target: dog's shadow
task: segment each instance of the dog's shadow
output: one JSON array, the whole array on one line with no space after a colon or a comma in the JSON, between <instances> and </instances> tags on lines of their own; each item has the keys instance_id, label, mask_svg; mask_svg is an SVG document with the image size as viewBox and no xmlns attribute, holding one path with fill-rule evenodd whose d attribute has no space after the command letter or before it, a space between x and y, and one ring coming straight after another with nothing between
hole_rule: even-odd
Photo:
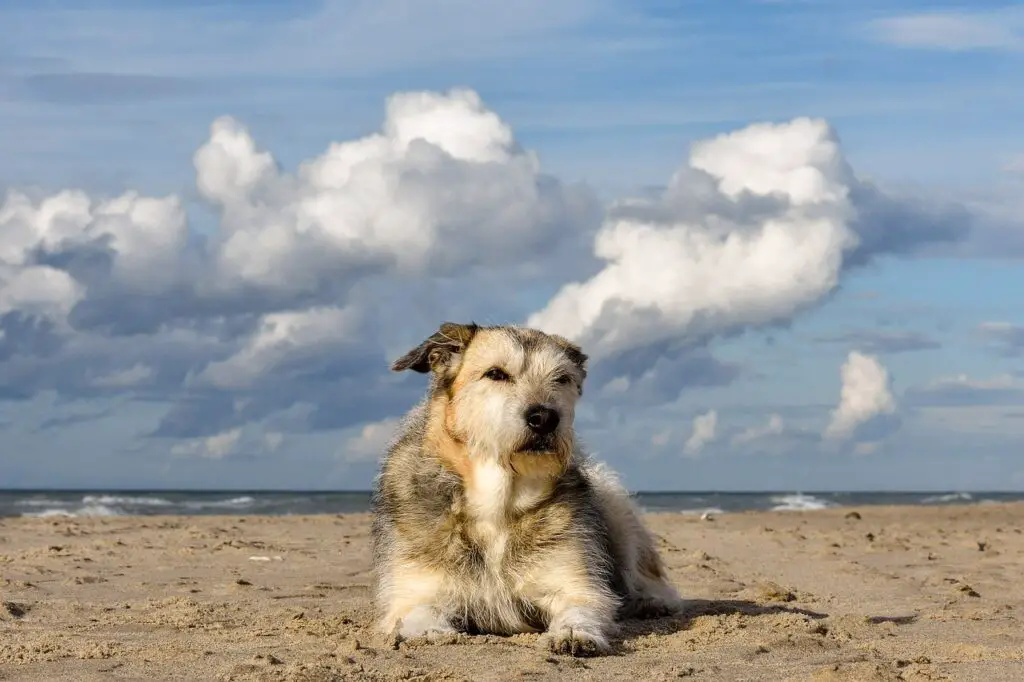
<instances>
[{"instance_id":1,"label":"dog's shadow","mask_svg":"<svg viewBox=\"0 0 1024 682\"><path fill-rule=\"evenodd\" d=\"M648 635L668 635L690 629L693 621L702 616L721 616L736 615L754 617L781 614L798 614L813 620L829 618L828 614L802 608L780 604L763 604L746 600L712 600L694 599L685 601L683 607L676 613L656 618L636 619L627 619L619 622L620 631L618 639L620 643Z\"/></svg>"},{"instance_id":2,"label":"dog's shadow","mask_svg":"<svg viewBox=\"0 0 1024 682\"><path fill-rule=\"evenodd\" d=\"M780 604L762 604L745 600L685 600L683 607L673 614L656 617L628 617L617 621L618 631L612 642L610 654L615 657L630 653L627 642L649 635L670 635L690 629L693 621L701 616L720 616L737 615L753 617L781 614L798 614L813 620L829 618L828 614ZM493 640L483 632L469 625L465 632L446 634L434 639L421 637L407 639L393 634L386 645L390 648L398 648L404 641L405 645L486 643Z\"/></svg>"}]
</instances>

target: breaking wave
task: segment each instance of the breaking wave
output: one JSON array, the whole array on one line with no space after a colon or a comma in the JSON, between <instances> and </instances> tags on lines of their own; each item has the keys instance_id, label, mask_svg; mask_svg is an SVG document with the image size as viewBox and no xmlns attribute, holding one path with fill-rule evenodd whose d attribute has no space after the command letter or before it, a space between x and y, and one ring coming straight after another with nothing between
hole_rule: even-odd
<instances>
[{"instance_id":1,"label":"breaking wave","mask_svg":"<svg viewBox=\"0 0 1024 682\"><path fill-rule=\"evenodd\" d=\"M785 495L774 496L770 499L774 506L772 508L773 511L804 511L819 510L837 506L833 503L813 496L799 493Z\"/></svg>"},{"instance_id":2,"label":"breaking wave","mask_svg":"<svg viewBox=\"0 0 1024 682\"><path fill-rule=\"evenodd\" d=\"M42 510L38 512L28 512L23 514L23 516L32 517L49 518L54 517L89 517L118 516L123 515L122 511L100 504L91 504L76 509L54 508L50 508Z\"/></svg>"},{"instance_id":3,"label":"breaking wave","mask_svg":"<svg viewBox=\"0 0 1024 682\"><path fill-rule=\"evenodd\" d=\"M920 504L940 504L961 501L969 501L973 500L973 496L969 493L956 492L958 493L952 493L927 497L921 500Z\"/></svg>"},{"instance_id":4,"label":"breaking wave","mask_svg":"<svg viewBox=\"0 0 1024 682\"><path fill-rule=\"evenodd\" d=\"M88 495L82 498L83 503L89 505L112 505L135 506L171 506L173 503L165 499L153 497L137 497L123 496L101 495Z\"/></svg>"},{"instance_id":5,"label":"breaking wave","mask_svg":"<svg viewBox=\"0 0 1024 682\"><path fill-rule=\"evenodd\" d=\"M223 500L197 501L188 501L183 503L184 508L195 510L210 508L240 508L250 506L255 503L255 499L250 496L241 496Z\"/></svg>"}]
</instances>

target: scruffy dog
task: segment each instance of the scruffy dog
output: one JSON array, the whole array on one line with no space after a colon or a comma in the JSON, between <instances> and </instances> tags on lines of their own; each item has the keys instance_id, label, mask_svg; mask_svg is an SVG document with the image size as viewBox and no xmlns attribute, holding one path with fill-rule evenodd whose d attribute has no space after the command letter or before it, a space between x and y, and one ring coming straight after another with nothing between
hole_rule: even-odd
<instances>
[{"instance_id":1,"label":"scruffy dog","mask_svg":"<svg viewBox=\"0 0 1024 682\"><path fill-rule=\"evenodd\" d=\"M561 337L519 327L491 327L445 323L428 339L394 363L392 369L434 373L426 398L408 414L383 462L374 493L373 548L380 630L397 638L425 637L429 640L458 631L503 634L545 631L544 644L556 653L595 655L608 651L617 618L665 616L681 606L680 596L668 581L661 560L626 491L607 467L590 461L577 445L573 427L575 404L582 393L587 358L578 346Z\"/></svg>"}]
</instances>

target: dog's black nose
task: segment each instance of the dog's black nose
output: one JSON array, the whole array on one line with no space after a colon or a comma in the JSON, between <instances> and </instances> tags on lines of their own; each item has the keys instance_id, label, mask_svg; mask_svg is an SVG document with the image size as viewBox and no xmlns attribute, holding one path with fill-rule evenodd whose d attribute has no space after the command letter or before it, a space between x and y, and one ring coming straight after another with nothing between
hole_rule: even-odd
<instances>
[{"instance_id":1,"label":"dog's black nose","mask_svg":"<svg viewBox=\"0 0 1024 682\"><path fill-rule=\"evenodd\" d=\"M541 405L534 405L527 409L525 415L525 419L528 426L534 433L541 435L553 433L558 426L560 419L557 411L548 407Z\"/></svg>"}]
</instances>

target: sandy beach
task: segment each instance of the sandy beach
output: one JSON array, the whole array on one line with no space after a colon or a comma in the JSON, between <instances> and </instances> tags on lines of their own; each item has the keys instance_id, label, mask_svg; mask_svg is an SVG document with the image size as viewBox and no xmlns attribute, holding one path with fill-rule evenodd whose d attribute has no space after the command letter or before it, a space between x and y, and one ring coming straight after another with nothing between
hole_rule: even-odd
<instances>
[{"instance_id":1,"label":"sandy beach","mask_svg":"<svg viewBox=\"0 0 1024 682\"><path fill-rule=\"evenodd\" d=\"M370 630L369 516L0 518L0 680L522 680L545 679L613 680L1022 680L1024 671L1024 504L950 507L861 507L808 512L743 513L719 516L710 521L679 514L648 515L647 521L658 537L673 579L690 603L682 617L625 624L615 655L596 659L557 658L538 648L535 635L463 637L446 645L403 643L394 649Z\"/></svg>"}]
</instances>

